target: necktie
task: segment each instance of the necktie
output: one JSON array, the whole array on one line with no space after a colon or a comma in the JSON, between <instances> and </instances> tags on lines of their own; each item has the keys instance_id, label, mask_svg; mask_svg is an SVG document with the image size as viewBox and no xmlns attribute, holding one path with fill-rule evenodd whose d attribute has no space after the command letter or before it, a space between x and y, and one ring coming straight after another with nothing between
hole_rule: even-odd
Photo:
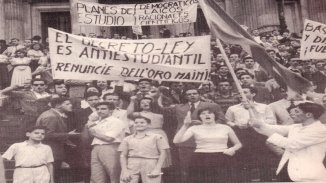
<instances>
[{"instance_id":1,"label":"necktie","mask_svg":"<svg viewBox=\"0 0 326 183\"><path fill-rule=\"evenodd\" d=\"M290 99L290 104L289 108L291 108L295 107L295 104L293 98L291 101Z\"/></svg>"},{"instance_id":2,"label":"necktie","mask_svg":"<svg viewBox=\"0 0 326 183\"><path fill-rule=\"evenodd\" d=\"M194 112L195 108L195 104L193 103L191 103L191 107L190 110L191 114Z\"/></svg>"}]
</instances>

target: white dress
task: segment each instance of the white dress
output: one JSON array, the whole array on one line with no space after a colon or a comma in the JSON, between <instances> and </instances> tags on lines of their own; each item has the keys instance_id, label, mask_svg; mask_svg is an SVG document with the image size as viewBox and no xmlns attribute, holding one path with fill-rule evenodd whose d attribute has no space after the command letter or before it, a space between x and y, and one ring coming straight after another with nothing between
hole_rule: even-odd
<instances>
[{"instance_id":1,"label":"white dress","mask_svg":"<svg viewBox=\"0 0 326 183\"><path fill-rule=\"evenodd\" d=\"M29 64L31 61L31 59L27 57L23 57L25 58L13 58L11 61L11 65L14 67L11 82L11 86L17 85L22 86L25 82L27 80L31 80L32 78L31 69L29 65Z\"/></svg>"}]
</instances>

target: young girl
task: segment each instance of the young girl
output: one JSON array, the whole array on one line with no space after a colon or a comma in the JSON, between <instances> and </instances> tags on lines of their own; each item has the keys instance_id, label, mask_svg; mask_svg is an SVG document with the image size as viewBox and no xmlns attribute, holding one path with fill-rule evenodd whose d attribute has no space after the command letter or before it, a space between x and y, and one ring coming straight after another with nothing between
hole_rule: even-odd
<instances>
[{"instance_id":1,"label":"young girl","mask_svg":"<svg viewBox=\"0 0 326 183\"><path fill-rule=\"evenodd\" d=\"M161 135L152 133L147 130L151 122L148 118L142 117L137 117L134 122L135 132L134 134L127 137L122 141L118 150L121 151L120 162L122 170L121 175L121 182L132 183L138 183L140 176L143 183L161 183L161 169L165 159L166 155L166 151L169 147L168 143Z\"/></svg>"},{"instance_id":2,"label":"young girl","mask_svg":"<svg viewBox=\"0 0 326 183\"><path fill-rule=\"evenodd\" d=\"M32 78L31 69L29 65L31 61L31 59L27 57L25 57L25 51L21 49L15 52L16 56L16 57L11 59L10 61L12 66L14 67L13 70L11 82L11 86L13 86L17 85L22 86L25 82L27 80L31 80Z\"/></svg>"},{"instance_id":3,"label":"young girl","mask_svg":"<svg viewBox=\"0 0 326 183\"><path fill-rule=\"evenodd\" d=\"M219 183L230 182L230 156L233 156L242 146L239 140L234 132L231 128L223 124L219 124L215 123L217 116L211 109L207 108L203 108L198 111L198 118L201 120L197 122L201 125L190 126L193 121L191 121L190 112L187 115L184 121L184 124L175 136L173 142L176 143L180 143L184 142L188 140L192 137L194 137L196 145L196 149L192 157L189 169L189 183ZM228 142L229 138L233 144L233 147L228 147Z\"/></svg>"},{"instance_id":4,"label":"young girl","mask_svg":"<svg viewBox=\"0 0 326 183\"><path fill-rule=\"evenodd\" d=\"M1 156L8 160L15 159L15 169L13 179L13 183L54 183L53 176L53 168L52 164L54 160L52 151L50 147L41 143L45 136L46 127L41 126L35 126L29 130L26 134L28 140L20 143L16 143L10 146L8 150Z\"/></svg>"}]
</instances>

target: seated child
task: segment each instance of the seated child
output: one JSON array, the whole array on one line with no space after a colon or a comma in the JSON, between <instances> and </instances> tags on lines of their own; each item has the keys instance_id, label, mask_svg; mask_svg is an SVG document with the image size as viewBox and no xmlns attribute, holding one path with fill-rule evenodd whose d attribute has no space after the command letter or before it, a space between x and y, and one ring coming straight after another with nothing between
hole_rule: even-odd
<instances>
[{"instance_id":1,"label":"seated child","mask_svg":"<svg viewBox=\"0 0 326 183\"><path fill-rule=\"evenodd\" d=\"M41 143L45 136L46 131L46 127L40 126L35 126L28 130L26 134L28 140L18 143L13 144L9 148L2 156L4 158L8 160L14 158L15 162L15 169L13 179L13 183L53 183L53 168L52 164L54 160L51 148L47 145Z\"/></svg>"},{"instance_id":2,"label":"seated child","mask_svg":"<svg viewBox=\"0 0 326 183\"><path fill-rule=\"evenodd\" d=\"M122 170L121 175L121 182L126 183L138 183L140 176L143 183L161 183L161 169L166 157L166 152L169 147L168 143L163 136L146 131L149 127L151 122L148 118L142 117L136 117L134 123L135 133L125 138L121 143L118 151L121 151L120 162Z\"/></svg>"}]
</instances>

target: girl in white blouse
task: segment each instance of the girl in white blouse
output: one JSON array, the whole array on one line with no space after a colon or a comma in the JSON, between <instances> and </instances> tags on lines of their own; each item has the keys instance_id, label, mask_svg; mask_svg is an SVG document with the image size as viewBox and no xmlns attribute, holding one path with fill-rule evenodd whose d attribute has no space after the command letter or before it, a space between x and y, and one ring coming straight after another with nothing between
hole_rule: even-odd
<instances>
[{"instance_id":1,"label":"girl in white blouse","mask_svg":"<svg viewBox=\"0 0 326 183\"><path fill-rule=\"evenodd\" d=\"M233 156L237 150L239 150L242 146L239 140L233 130L229 126L222 124L215 123L217 116L211 109L207 108L203 108L198 111L198 116L200 121L191 120L189 111L186 117L185 116L184 124L175 136L173 142L176 143L181 143L186 141L193 137L195 139L196 147L189 169L189 180L186 182L193 183L205 183L230 182L230 164L231 156ZM233 145L232 147L228 147L228 142L229 138ZM192 126L193 123L200 124Z\"/></svg>"},{"instance_id":2,"label":"girl in white blouse","mask_svg":"<svg viewBox=\"0 0 326 183\"><path fill-rule=\"evenodd\" d=\"M15 53L16 57L10 59L10 62L13 67L13 71L11 81L11 86L16 86L14 85L22 86L27 81L25 80L30 80L32 79L32 75L30 66L29 65L31 61L31 59L27 57L25 57L25 51L21 49L22 50L17 50Z\"/></svg>"}]
</instances>

